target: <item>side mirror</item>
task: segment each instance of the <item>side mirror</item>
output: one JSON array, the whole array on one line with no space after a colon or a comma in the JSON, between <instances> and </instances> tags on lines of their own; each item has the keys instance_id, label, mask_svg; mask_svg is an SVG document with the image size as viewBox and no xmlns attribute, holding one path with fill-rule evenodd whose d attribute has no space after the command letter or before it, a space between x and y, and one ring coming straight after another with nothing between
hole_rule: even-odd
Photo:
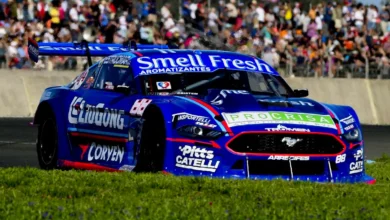
<instances>
[{"instance_id":1,"label":"side mirror","mask_svg":"<svg viewBox=\"0 0 390 220\"><path fill-rule=\"evenodd\" d=\"M306 89L298 89L300 90L296 90L292 91L294 92L294 97L307 97L309 95L309 91Z\"/></svg>"}]
</instances>

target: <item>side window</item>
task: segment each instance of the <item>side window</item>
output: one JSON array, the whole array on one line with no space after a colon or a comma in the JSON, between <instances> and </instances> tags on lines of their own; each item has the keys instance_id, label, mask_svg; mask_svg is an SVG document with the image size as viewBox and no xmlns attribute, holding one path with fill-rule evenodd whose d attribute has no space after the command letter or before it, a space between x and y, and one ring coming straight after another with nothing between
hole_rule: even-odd
<instances>
[{"instance_id":1,"label":"side window","mask_svg":"<svg viewBox=\"0 0 390 220\"><path fill-rule=\"evenodd\" d=\"M89 86L93 83L95 75L98 66L99 65L95 64L83 72L78 76L77 76L71 84L71 87L69 87L73 90L76 90L80 88L89 88Z\"/></svg>"},{"instance_id":2,"label":"side window","mask_svg":"<svg viewBox=\"0 0 390 220\"><path fill-rule=\"evenodd\" d=\"M133 77L131 73L130 68L128 65L120 65L109 63L103 63L100 68L98 72L99 72L95 83L94 86L95 89L110 90L114 90L116 87L121 86L126 87L130 87L133 79Z\"/></svg>"},{"instance_id":3,"label":"side window","mask_svg":"<svg viewBox=\"0 0 390 220\"><path fill-rule=\"evenodd\" d=\"M272 92L272 91L265 79L263 74L251 72L247 72L248 80L251 90L257 92Z\"/></svg>"},{"instance_id":4,"label":"side window","mask_svg":"<svg viewBox=\"0 0 390 220\"><path fill-rule=\"evenodd\" d=\"M89 68L87 78L82 85L82 88L88 89L92 86L95 81L99 67L98 63L97 63Z\"/></svg>"}]
</instances>

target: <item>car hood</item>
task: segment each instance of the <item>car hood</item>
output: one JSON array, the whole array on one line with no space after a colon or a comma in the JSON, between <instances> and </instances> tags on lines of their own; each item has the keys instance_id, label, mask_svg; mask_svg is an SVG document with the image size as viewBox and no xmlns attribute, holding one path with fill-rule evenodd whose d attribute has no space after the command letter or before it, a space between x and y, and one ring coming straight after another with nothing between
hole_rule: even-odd
<instances>
[{"instance_id":1,"label":"car hood","mask_svg":"<svg viewBox=\"0 0 390 220\"><path fill-rule=\"evenodd\" d=\"M325 106L320 103L310 99L304 98L296 98L274 97L253 95L246 91L240 90L224 90L210 89L208 95L203 98L203 101L209 104L221 114L225 120L228 126L235 130L240 130L245 126L250 126L255 130L268 128L270 129L274 128L297 129L310 127L310 131L320 131L329 130L333 133L337 133L337 125L330 112Z\"/></svg>"}]
</instances>

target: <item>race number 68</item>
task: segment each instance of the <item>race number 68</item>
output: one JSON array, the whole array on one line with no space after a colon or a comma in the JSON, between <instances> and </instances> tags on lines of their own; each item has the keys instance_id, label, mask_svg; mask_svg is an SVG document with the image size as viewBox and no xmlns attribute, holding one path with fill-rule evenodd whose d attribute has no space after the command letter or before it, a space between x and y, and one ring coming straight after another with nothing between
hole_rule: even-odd
<instances>
[{"instance_id":1,"label":"race number 68","mask_svg":"<svg viewBox=\"0 0 390 220\"><path fill-rule=\"evenodd\" d=\"M141 116L143 116L142 115L146 108L151 102L153 100L149 99L137 99L131 108L130 113L130 115Z\"/></svg>"}]
</instances>

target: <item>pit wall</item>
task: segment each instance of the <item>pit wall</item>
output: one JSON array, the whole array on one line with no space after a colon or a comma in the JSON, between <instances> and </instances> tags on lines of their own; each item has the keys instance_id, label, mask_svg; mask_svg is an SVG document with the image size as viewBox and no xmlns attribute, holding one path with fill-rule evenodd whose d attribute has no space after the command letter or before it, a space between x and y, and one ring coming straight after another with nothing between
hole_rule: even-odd
<instances>
[{"instance_id":1,"label":"pit wall","mask_svg":"<svg viewBox=\"0 0 390 220\"><path fill-rule=\"evenodd\" d=\"M359 115L361 123L372 125L390 125L390 80L343 79L309 78L287 78L286 80L292 88L297 89L307 88L309 91L309 97L318 101L328 103L346 105L352 106ZM51 86L60 85L65 85L74 79L78 72L58 72L32 71L28 70L22 71L0 71L0 117L33 117L38 103L44 89Z\"/></svg>"}]
</instances>

